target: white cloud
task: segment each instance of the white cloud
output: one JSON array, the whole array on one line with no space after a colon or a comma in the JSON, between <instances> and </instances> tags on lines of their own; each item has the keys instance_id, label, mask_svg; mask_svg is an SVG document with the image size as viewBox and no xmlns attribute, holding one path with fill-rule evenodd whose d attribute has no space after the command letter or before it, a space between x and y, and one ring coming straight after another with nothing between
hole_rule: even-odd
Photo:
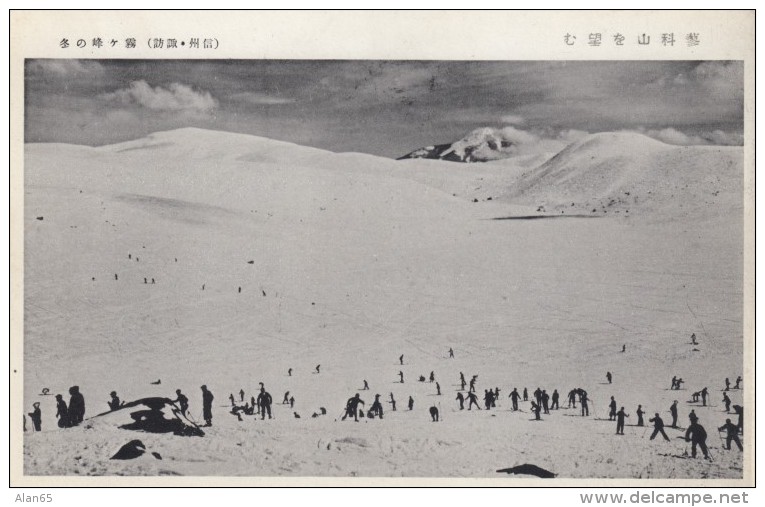
<instances>
[{"instance_id":1,"label":"white cloud","mask_svg":"<svg viewBox=\"0 0 765 507\"><path fill-rule=\"evenodd\" d=\"M743 146L744 140L743 133L727 133L721 130L715 130L709 134L708 137L712 142L713 144L722 145L728 145Z\"/></svg>"},{"instance_id":2,"label":"white cloud","mask_svg":"<svg viewBox=\"0 0 765 507\"><path fill-rule=\"evenodd\" d=\"M294 103L296 99L273 96L261 93L253 92L243 92L235 94L230 97L233 100L246 102L259 105L276 105Z\"/></svg>"},{"instance_id":3,"label":"white cloud","mask_svg":"<svg viewBox=\"0 0 765 507\"><path fill-rule=\"evenodd\" d=\"M711 132L698 134L687 134L673 128L655 129L650 129L640 128L635 131L668 144L685 146L696 145L716 145L739 146L743 145L743 134L732 132L725 132L721 130L715 130Z\"/></svg>"},{"instance_id":4,"label":"white cloud","mask_svg":"<svg viewBox=\"0 0 765 507\"><path fill-rule=\"evenodd\" d=\"M510 125L521 125L525 123L525 118L519 115L509 114L501 117L501 122Z\"/></svg>"},{"instance_id":5,"label":"white cloud","mask_svg":"<svg viewBox=\"0 0 765 507\"><path fill-rule=\"evenodd\" d=\"M145 80L131 82L130 86L110 93L103 94L102 98L108 101L119 103L123 105L137 105L154 111L185 111L201 113L209 112L217 107L217 100L213 98L209 92L196 91L189 86L178 83L172 83L166 88L159 86L152 88Z\"/></svg>"},{"instance_id":6,"label":"white cloud","mask_svg":"<svg viewBox=\"0 0 765 507\"><path fill-rule=\"evenodd\" d=\"M70 77L74 76L83 77L87 75L96 76L102 76L105 72L103 67L98 61L88 60L66 59L42 59L38 60L31 60L28 64L28 71L33 74L52 74L59 77Z\"/></svg>"}]
</instances>

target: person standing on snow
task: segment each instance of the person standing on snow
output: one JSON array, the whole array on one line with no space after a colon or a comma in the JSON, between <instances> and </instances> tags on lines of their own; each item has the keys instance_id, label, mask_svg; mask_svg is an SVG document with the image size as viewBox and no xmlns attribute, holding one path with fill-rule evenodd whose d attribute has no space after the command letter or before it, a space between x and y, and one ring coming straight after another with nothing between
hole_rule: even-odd
<instances>
[{"instance_id":1,"label":"person standing on snow","mask_svg":"<svg viewBox=\"0 0 765 507\"><path fill-rule=\"evenodd\" d=\"M509 398L511 398L512 403L513 411L517 411L518 409L518 401L520 397L520 395L517 390L517 388L514 388L512 392L510 393Z\"/></svg>"},{"instance_id":2,"label":"person standing on snow","mask_svg":"<svg viewBox=\"0 0 765 507\"><path fill-rule=\"evenodd\" d=\"M731 443L735 442L740 451L743 451L743 447L740 440L738 436L738 427L732 423L730 419L726 419L726 424L719 428L718 427L718 431L723 431L724 429L727 433L726 440L726 449L731 451Z\"/></svg>"},{"instance_id":3,"label":"person standing on snow","mask_svg":"<svg viewBox=\"0 0 765 507\"><path fill-rule=\"evenodd\" d=\"M615 414L617 423L616 434L620 435L624 435L625 418L630 416L624 412L624 407L620 407L622 408Z\"/></svg>"},{"instance_id":4,"label":"person standing on snow","mask_svg":"<svg viewBox=\"0 0 765 507\"><path fill-rule=\"evenodd\" d=\"M41 431L41 417L40 402L33 402L33 411L28 414L33 422L34 431L39 432Z\"/></svg>"},{"instance_id":5,"label":"person standing on snow","mask_svg":"<svg viewBox=\"0 0 765 507\"><path fill-rule=\"evenodd\" d=\"M57 411L56 416L58 419L58 427L63 428L70 427L70 424L67 405L61 394L57 394L55 397L57 401Z\"/></svg>"},{"instance_id":6,"label":"person standing on snow","mask_svg":"<svg viewBox=\"0 0 765 507\"><path fill-rule=\"evenodd\" d=\"M722 401L725 405L726 410L726 414L730 412L731 400L727 394L727 393L724 392Z\"/></svg>"},{"instance_id":7,"label":"person standing on snow","mask_svg":"<svg viewBox=\"0 0 765 507\"><path fill-rule=\"evenodd\" d=\"M260 393L257 400L261 408L261 420L265 419L266 413L269 419L273 418L272 417L271 410L272 398L270 393L266 392L265 388L261 387Z\"/></svg>"},{"instance_id":8,"label":"person standing on snow","mask_svg":"<svg viewBox=\"0 0 765 507\"><path fill-rule=\"evenodd\" d=\"M609 407L609 420L615 420L616 418L617 412L616 408L617 406L616 402L613 396L611 396Z\"/></svg>"},{"instance_id":9,"label":"person standing on snow","mask_svg":"<svg viewBox=\"0 0 765 507\"><path fill-rule=\"evenodd\" d=\"M208 390L206 385L202 385L201 387L203 399L203 418L207 427L212 426L212 404L214 397L212 393Z\"/></svg>"},{"instance_id":10,"label":"person standing on snow","mask_svg":"<svg viewBox=\"0 0 765 507\"><path fill-rule=\"evenodd\" d=\"M677 408L678 401L674 399L674 401L670 408L670 411L672 418L671 428L677 428L678 409Z\"/></svg>"},{"instance_id":11,"label":"person standing on snow","mask_svg":"<svg viewBox=\"0 0 765 507\"><path fill-rule=\"evenodd\" d=\"M654 418L649 419L649 422L654 422L654 430L649 440L653 440L659 433L663 436L666 441L670 441L669 437L666 434L664 430L664 424L658 413L656 413Z\"/></svg>"},{"instance_id":12,"label":"person standing on snow","mask_svg":"<svg viewBox=\"0 0 765 507\"><path fill-rule=\"evenodd\" d=\"M342 419L343 420L352 415L357 423L358 421L358 404L365 405L364 401L360 399L360 394L356 393L354 397L349 398L346 404L346 412Z\"/></svg>"},{"instance_id":13,"label":"person standing on snow","mask_svg":"<svg viewBox=\"0 0 765 507\"><path fill-rule=\"evenodd\" d=\"M550 408L555 410L559 409L559 394L557 390L558 389L555 389L552 395L552 404Z\"/></svg>"},{"instance_id":14,"label":"person standing on snow","mask_svg":"<svg viewBox=\"0 0 765 507\"><path fill-rule=\"evenodd\" d=\"M691 423L686 432L685 438L686 442L692 442L692 457L696 458L696 450L697 446L701 448L705 458L709 459L709 453L706 445L707 433L697 420Z\"/></svg>"},{"instance_id":15,"label":"person standing on snow","mask_svg":"<svg viewBox=\"0 0 765 507\"><path fill-rule=\"evenodd\" d=\"M476 406L478 410L482 410L477 402L477 397L475 393L476 392L470 391L468 393L468 399L469 403L468 410L472 410L471 409L474 404Z\"/></svg>"},{"instance_id":16,"label":"person standing on snow","mask_svg":"<svg viewBox=\"0 0 765 507\"><path fill-rule=\"evenodd\" d=\"M76 426L84 420L85 410L85 401L83 396L80 392L78 386L72 386L69 390L70 395L69 410L69 417L71 426Z\"/></svg>"},{"instance_id":17,"label":"person standing on snow","mask_svg":"<svg viewBox=\"0 0 765 507\"><path fill-rule=\"evenodd\" d=\"M173 401L179 403L180 410L183 416L187 416L186 415L188 408L188 399L185 395L184 396L179 388L176 391L177 398Z\"/></svg>"}]
</instances>

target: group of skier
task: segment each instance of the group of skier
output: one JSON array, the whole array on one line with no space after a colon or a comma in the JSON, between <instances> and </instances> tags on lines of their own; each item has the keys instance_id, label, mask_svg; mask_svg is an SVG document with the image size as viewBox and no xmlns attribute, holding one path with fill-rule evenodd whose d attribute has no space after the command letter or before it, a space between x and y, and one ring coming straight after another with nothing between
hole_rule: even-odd
<instances>
[{"instance_id":1,"label":"group of skier","mask_svg":"<svg viewBox=\"0 0 765 507\"><path fill-rule=\"evenodd\" d=\"M245 403L245 389L238 391L239 399L244 405L238 404L234 394L230 394L231 412L241 420L241 414L272 418L273 399L261 381L257 398L253 396ZM77 426L83 422L85 413L85 400L77 385L69 388L70 398L68 406L60 393L56 395L58 426L62 428ZM362 409L365 403L357 393L345 403L342 419L352 418L357 422L360 417L384 419L384 410L380 394L375 394L374 401L368 410ZM698 447L706 458L710 457L706 443L707 433L693 409L688 415L690 423L685 432L685 441L692 443L691 456L696 457ZM551 396L545 388L537 387L529 404L536 420L541 420L541 414L560 409L558 389L554 389ZM456 397L460 410L475 408L482 411L476 392L477 375L473 375L468 383L463 372L459 372L460 387ZM725 448L730 450L733 443L743 451L739 435L743 433L743 406L733 404L732 409L739 417L736 425L729 419L717 430L726 434ZM582 416L589 416L590 399L586 390L578 387L567 392L568 408L576 409L579 401ZM608 408L608 421L616 421L616 435L624 435L625 419L630 417L623 406L619 408L614 396L611 396ZM214 397L206 385L202 385L202 417L205 427L211 426L213 417L212 405ZM484 389L483 410L490 410L496 407L500 397L500 387ZM665 423L658 412L647 421L654 424L650 441L661 435L666 441L670 440L665 431ZM524 387L521 394L515 386L507 397L511 400L512 411L520 411L519 402L529 400L528 388ZM189 399L177 388L176 398L170 401L177 404L182 415L189 419ZM41 411L39 402L35 402L29 415L35 431L41 431ZM726 413L730 413L732 403L728 393L731 389L730 379L726 378L722 398ZM702 390L693 393L691 401L707 406L709 391L705 386ZM117 411L125 405L113 390L107 403L110 410ZM678 401L674 400L669 409L671 417L671 428L678 429ZM645 426L643 405L638 405L636 412L636 427ZM440 420L439 409L434 404L428 409L434 423ZM294 408L295 399L288 390L284 395L283 404ZM674 375L671 386L671 390L679 390L684 381ZM441 386L435 379L435 372L431 371L428 380L436 385L437 395L441 396ZM388 402L392 411L396 411L396 399L391 391ZM741 389L742 378L738 376L732 389ZM414 398L409 396L407 405L410 412L414 407ZM605 375L610 385L613 381L613 375L610 371ZM363 390L369 390L368 382L364 380ZM399 372L400 384L404 381L403 372ZM404 365L403 353L399 358L399 364ZM453 349L449 349L449 357L454 358ZM321 366L317 365L314 372L318 374ZM321 415L327 414L322 406ZM419 381L426 381L423 374ZM320 415L314 412L313 417Z\"/></svg>"}]
</instances>

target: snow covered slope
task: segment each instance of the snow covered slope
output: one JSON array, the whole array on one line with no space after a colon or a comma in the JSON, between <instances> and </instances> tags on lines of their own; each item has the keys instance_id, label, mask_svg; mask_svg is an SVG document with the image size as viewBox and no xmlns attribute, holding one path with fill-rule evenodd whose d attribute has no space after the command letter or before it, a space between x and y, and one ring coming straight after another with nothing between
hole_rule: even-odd
<instances>
[{"instance_id":1,"label":"snow covered slope","mask_svg":"<svg viewBox=\"0 0 765 507\"><path fill-rule=\"evenodd\" d=\"M742 374L742 223L735 170L741 151L638 145L629 152L598 136L572 147L538 170L504 161L470 167L433 160L394 161L362 154L336 154L256 137L185 128L103 148L42 144L25 146L25 273L24 406L42 402L43 431L24 436L25 473L36 475L216 475L496 477L496 470L530 462L565 477L742 477L741 455L722 451L712 437L725 418L718 400L723 379ZM179 387L189 398L192 417L200 420L202 383L215 394L213 426L200 438L128 432L102 423L65 430L56 429L54 400L40 391L65 394L76 383L86 398L87 417L106 410L111 389L124 400L174 396ZM715 463L679 459L685 442L649 441L644 428L629 427L622 438L604 417L606 401L613 395L632 415L637 406L665 415L673 399L681 399L681 424L687 421L689 391L668 391L671 376L683 376L690 391L709 386L715 407L695 407L710 435ZM512 387L560 391L583 386L593 398L593 417L583 418L564 408L535 423L528 412L510 412L507 397ZM629 218L596 212L598 218L519 219L559 213L534 211L541 203L548 207L603 199L627 190L652 204L630 208ZM720 192L699 205L699 213L675 216L671 187L682 197L694 180L683 173L694 168L721 177ZM361 396L369 405L377 392L386 400L392 392L399 406L382 420L339 421L345 402L366 380L372 389ZM460 371L478 376L477 390L500 387L502 399L497 411L459 411L455 399ZM261 381L276 400L274 421L229 415L228 393L255 394ZM164 459L108 460L122 445L136 437ZM444 395L437 396L434 384L415 381L433 371ZM431 424L427 408L439 405L444 420ZM297 399L294 410L279 404L286 390ZM688 344L691 331L700 338L698 350ZM404 409L409 395L416 399L413 412ZM614 384L604 384L606 370L614 373ZM329 414L312 419L322 406Z\"/></svg>"},{"instance_id":2,"label":"snow covered slope","mask_svg":"<svg viewBox=\"0 0 765 507\"><path fill-rule=\"evenodd\" d=\"M740 147L704 146L671 146L636 133L603 133L591 135L573 143L538 168L527 171L507 188L502 197L512 202L541 206L549 212L605 214L609 213L629 213L683 219L689 216L743 214L743 153Z\"/></svg>"}]
</instances>

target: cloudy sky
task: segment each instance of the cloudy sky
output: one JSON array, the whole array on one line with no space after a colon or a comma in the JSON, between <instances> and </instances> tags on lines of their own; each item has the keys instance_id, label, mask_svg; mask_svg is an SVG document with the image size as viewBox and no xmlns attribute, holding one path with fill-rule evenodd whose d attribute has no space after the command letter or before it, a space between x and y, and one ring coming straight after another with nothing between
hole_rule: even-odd
<instances>
[{"instance_id":1,"label":"cloudy sky","mask_svg":"<svg viewBox=\"0 0 765 507\"><path fill-rule=\"evenodd\" d=\"M588 132L635 130L673 144L743 144L743 63L710 61L638 62L434 62L236 60L232 61L152 60L27 60L25 71L26 141L103 145L142 137L152 132L190 126L252 134L340 152L353 151L396 157L423 146L451 142L480 127L501 127L520 142L531 144L565 141Z\"/></svg>"}]
</instances>

